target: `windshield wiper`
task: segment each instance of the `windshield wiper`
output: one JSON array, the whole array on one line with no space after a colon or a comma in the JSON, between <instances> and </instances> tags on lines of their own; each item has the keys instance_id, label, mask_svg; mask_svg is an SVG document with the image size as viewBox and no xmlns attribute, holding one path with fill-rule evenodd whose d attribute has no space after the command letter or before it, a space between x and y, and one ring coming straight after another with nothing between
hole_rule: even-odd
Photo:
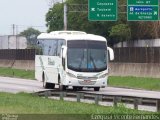
<instances>
[{"instance_id":1,"label":"windshield wiper","mask_svg":"<svg viewBox=\"0 0 160 120\"><path fill-rule=\"evenodd\" d=\"M83 60L84 60L84 50L83 52L83 56L81 57L81 61L79 65L79 70L81 68Z\"/></svg>"},{"instance_id":2,"label":"windshield wiper","mask_svg":"<svg viewBox=\"0 0 160 120\"><path fill-rule=\"evenodd\" d=\"M90 53L90 60L92 61L95 71L97 68L95 62L92 56L91 55Z\"/></svg>"}]
</instances>

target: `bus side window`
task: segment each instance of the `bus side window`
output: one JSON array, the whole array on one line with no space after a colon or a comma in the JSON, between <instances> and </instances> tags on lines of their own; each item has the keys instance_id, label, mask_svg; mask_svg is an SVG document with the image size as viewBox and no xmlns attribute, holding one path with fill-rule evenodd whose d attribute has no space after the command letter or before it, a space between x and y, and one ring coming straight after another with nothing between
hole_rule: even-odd
<instances>
[{"instance_id":1,"label":"bus side window","mask_svg":"<svg viewBox=\"0 0 160 120\"><path fill-rule=\"evenodd\" d=\"M65 41L63 40L58 40L58 47L57 52L57 56L60 56L61 48L62 50L62 45L65 45Z\"/></svg>"},{"instance_id":2,"label":"bus side window","mask_svg":"<svg viewBox=\"0 0 160 120\"><path fill-rule=\"evenodd\" d=\"M42 40L38 40L37 42L36 55L43 55L43 40L41 39Z\"/></svg>"}]
</instances>

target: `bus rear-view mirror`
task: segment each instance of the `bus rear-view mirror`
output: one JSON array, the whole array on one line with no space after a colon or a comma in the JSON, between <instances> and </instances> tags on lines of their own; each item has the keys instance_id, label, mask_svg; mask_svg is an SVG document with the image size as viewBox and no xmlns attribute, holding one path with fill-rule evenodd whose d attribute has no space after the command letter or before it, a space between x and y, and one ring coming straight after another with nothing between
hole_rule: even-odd
<instances>
[{"instance_id":1,"label":"bus rear-view mirror","mask_svg":"<svg viewBox=\"0 0 160 120\"><path fill-rule=\"evenodd\" d=\"M62 58L66 58L67 48L66 46L62 46Z\"/></svg>"},{"instance_id":2,"label":"bus rear-view mirror","mask_svg":"<svg viewBox=\"0 0 160 120\"><path fill-rule=\"evenodd\" d=\"M111 59L109 59L110 61L114 60L114 52L112 48L108 47L107 46L107 50L109 54L109 58Z\"/></svg>"}]
</instances>

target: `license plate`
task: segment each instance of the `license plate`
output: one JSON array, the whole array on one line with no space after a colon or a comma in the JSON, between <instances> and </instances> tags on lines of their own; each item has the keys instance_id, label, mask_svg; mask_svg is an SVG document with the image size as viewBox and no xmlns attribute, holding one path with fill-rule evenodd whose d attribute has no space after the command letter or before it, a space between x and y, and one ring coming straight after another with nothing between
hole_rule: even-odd
<instances>
[{"instance_id":1,"label":"license plate","mask_svg":"<svg viewBox=\"0 0 160 120\"><path fill-rule=\"evenodd\" d=\"M92 81L90 80L84 80L85 83L90 83Z\"/></svg>"}]
</instances>

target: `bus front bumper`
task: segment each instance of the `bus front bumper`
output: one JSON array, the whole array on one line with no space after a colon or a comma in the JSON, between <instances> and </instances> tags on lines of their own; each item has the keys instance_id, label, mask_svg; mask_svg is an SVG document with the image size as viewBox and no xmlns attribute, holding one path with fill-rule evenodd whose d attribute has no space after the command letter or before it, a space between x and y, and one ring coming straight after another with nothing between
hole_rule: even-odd
<instances>
[{"instance_id":1,"label":"bus front bumper","mask_svg":"<svg viewBox=\"0 0 160 120\"><path fill-rule=\"evenodd\" d=\"M73 86L86 87L102 87L103 88L107 86L107 83L108 79L107 81L108 77L107 76L103 78L94 80L86 80L74 78L67 76L66 77L66 78L63 83L63 85L69 86Z\"/></svg>"}]
</instances>

